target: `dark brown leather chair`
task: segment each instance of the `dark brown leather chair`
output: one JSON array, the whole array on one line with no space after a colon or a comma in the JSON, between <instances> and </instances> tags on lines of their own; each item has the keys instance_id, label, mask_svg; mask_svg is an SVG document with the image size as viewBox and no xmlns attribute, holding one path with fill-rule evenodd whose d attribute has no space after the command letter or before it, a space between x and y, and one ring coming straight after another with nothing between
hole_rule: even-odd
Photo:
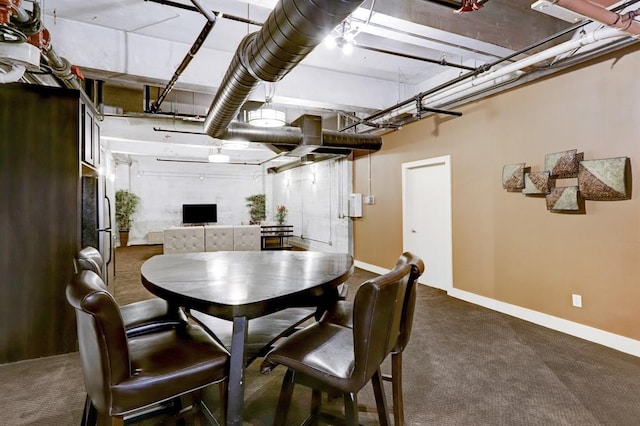
<instances>
[{"instance_id":1,"label":"dark brown leather chair","mask_svg":"<svg viewBox=\"0 0 640 426\"><path fill-rule=\"evenodd\" d=\"M409 265L400 265L387 274L368 280L359 286L353 302L353 329L323 321L315 323L293 334L267 354L262 364L262 372L267 373L280 363L288 368L283 383L275 420L276 425L285 425L295 382L313 388L311 411L311 417L327 418L320 411L321 399L320 392L341 392L344 398L346 424L358 425L357 394L371 379L374 388L380 425L390 425L380 370L380 365L396 344L400 325L402 307L411 270Z\"/></svg>"},{"instance_id":2,"label":"dark brown leather chair","mask_svg":"<svg viewBox=\"0 0 640 426\"><path fill-rule=\"evenodd\" d=\"M91 271L81 271L73 277L66 290L67 300L76 311L80 358L87 392L98 414L115 425L124 425L124 416L188 393L195 393L194 408L200 404L198 391L209 385L226 381L229 353L197 325L188 325L144 335L131 339L127 336L118 306L112 295L104 289L104 284L99 276Z\"/></svg>"},{"instance_id":3,"label":"dark brown leather chair","mask_svg":"<svg viewBox=\"0 0 640 426\"><path fill-rule=\"evenodd\" d=\"M160 330L181 326L187 323L187 319L183 311L178 307L171 307L164 299L157 298L131 303L120 307L121 314L129 337L150 333ZM90 270L101 276L103 260L99 251L93 247L87 246L78 252L75 257L75 262L76 272L83 270Z\"/></svg>"},{"instance_id":4,"label":"dark brown leather chair","mask_svg":"<svg viewBox=\"0 0 640 426\"><path fill-rule=\"evenodd\" d=\"M423 274L425 267L422 259L410 252L404 252L396 262L396 267L400 265L410 265L411 272L403 305L400 327L397 341L391 352L392 356L391 361L392 370L391 375L383 375L383 379L392 382L393 400L394 426L400 426L404 424L404 416L402 382L402 354L409 341L412 329L417 293L417 284L419 277ZM353 304L348 301L339 301L325 313L321 320L351 328Z\"/></svg>"}]
</instances>

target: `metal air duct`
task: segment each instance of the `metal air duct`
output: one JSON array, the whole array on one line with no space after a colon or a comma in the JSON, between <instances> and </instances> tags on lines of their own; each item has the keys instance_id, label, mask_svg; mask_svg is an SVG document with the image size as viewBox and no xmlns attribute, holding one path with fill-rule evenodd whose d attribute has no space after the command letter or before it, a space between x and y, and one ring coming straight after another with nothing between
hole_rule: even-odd
<instances>
[{"instance_id":1,"label":"metal air duct","mask_svg":"<svg viewBox=\"0 0 640 426\"><path fill-rule=\"evenodd\" d=\"M251 92L260 81L276 82L280 80L315 48L331 30L348 16L361 4L364 0L281 0L277 4L260 31L247 35L241 42L213 100L204 123L204 129L207 134L215 138L220 137L237 114Z\"/></svg>"},{"instance_id":2,"label":"metal air duct","mask_svg":"<svg viewBox=\"0 0 640 426\"><path fill-rule=\"evenodd\" d=\"M243 140L262 143L277 153L288 152L292 155L302 156L314 152L320 154L335 154L346 155L353 153L355 157L380 150L382 146L382 137L375 135L346 133L335 131L323 130L320 125L309 125L308 123L319 117L305 115L296 120L298 124L302 121L307 123L306 125L290 126L285 126L277 128L261 128L242 123L234 122L221 134L220 139L227 140Z\"/></svg>"}]
</instances>

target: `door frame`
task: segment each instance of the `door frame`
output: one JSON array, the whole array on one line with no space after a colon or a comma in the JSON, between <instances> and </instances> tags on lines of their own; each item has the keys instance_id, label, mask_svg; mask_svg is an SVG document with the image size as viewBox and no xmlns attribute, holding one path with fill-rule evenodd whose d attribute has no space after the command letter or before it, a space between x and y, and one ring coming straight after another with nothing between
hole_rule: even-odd
<instances>
[{"instance_id":1,"label":"door frame","mask_svg":"<svg viewBox=\"0 0 640 426\"><path fill-rule=\"evenodd\" d=\"M448 179L444 182L443 193L447 199L442 205L445 210L447 221L443 225L447 231L449 238L447 247L443 247L440 251L445 252L448 265L444 266L447 277L447 281L442 289L448 292L453 288L453 270L452 247L453 243L452 226L452 194L451 171L451 155L446 155L437 157L409 162L402 163L402 210L403 232L403 251L407 250L405 243L408 239L408 234L410 231L407 224L407 213L410 206L410 200L408 200L407 187L407 182L409 171L425 167L442 166L446 168L446 172ZM419 280L422 284L426 283Z\"/></svg>"}]
</instances>

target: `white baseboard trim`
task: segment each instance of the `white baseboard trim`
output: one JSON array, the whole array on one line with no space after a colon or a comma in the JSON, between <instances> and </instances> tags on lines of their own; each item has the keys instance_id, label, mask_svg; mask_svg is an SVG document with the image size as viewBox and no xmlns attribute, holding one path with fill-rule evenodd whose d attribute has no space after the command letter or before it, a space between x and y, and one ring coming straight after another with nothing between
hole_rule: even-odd
<instances>
[{"instance_id":1,"label":"white baseboard trim","mask_svg":"<svg viewBox=\"0 0 640 426\"><path fill-rule=\"evenodd\" d=\"M382 275L387 273L390 272L390 269L387 269L359 261L355 260L354 262L354 266L358 268L366 270L370 272L376 273Z\"/></svg>"},{"instance_id":2,"label":"white baseboard trim","mask_svg":"<svg viewBox=\"0 0 640 426\"><path fill-rule=\"evenodd\" d=\"M611 333L592 327L504 302L462 290L453 288L448 291L447 295L496 311L545 327L598 344L635 356L640 358L640 341ZM391 270L355 260L354 265L359 268L382 275L387 273Z\"/></svg>"},{"instance_id":3,"label":"white baseboard trim","mask_svg":"<svg viewBox=\"0 0 640 426\"><path fill-rule=\"evenodd\" d=\"M611 333L596 328L571 321L500 301L465 291L453 288L448 293L450 296L499 312L545 327L620 351L635 356L640 357L640 341Z\"/></svg>"}]
</instances>

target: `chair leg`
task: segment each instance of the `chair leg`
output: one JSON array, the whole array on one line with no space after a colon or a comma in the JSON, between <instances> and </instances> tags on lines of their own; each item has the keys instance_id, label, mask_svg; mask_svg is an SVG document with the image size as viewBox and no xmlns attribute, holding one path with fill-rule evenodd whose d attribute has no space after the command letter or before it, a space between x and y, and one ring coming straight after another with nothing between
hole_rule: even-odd
<instances>
[{"instance_id":1,"label":"chair leg","mask_svg":"<svg viewBox=\"0 0 640 426\"><path fill-rule=\"evenodd\" d=\"M379 421L381 426L390 426L390 421L383 384L382 376L379 368L373 376L371 380L374 392Z\"/></svg>"},{"instance_id":2,"label":"chair leg","mask_svg":"<svg viewBox=\"0 0 640 426\"><path fill-rule=\"evenodd\" d=\"M83 415L81 422L81 426L95 426L97 423L97 412L91 401L90 397L87 395L85 400L85 404L84 408Z\"/></svg>"},{"instance_id":3,"label":"chair leg","mask_svg":"<svg viewBox=\"0 0 640 426\"><path fill-rule=\"evenodd\" d=\"M193 418L194 426L201 426L201 410L200 406L202 399L202 390L199 390L192 392L192 399L193 397L192 404Z\"/></svg>"},{"instance_id":4,"label":"chair leg","mask_svg":"<svg viewBox=\"0 0 640 426\"><path fill-rule=\"evenodd\" d=\"M404 420L403 398L402 381L402 352L392 354L391 362L392 366L392 380L393 404L394 426L404 426Z\"/></svg>"},{"instance_id":5,"label":"chair leg","mask_svg":"<svg viewBox=\"0 0 640 426\"><path fill-rule=\"evenodd\" d=\"M219 389L220 399L222 406L221 424L226 424L228 401L227 384L227 380L220 382L218 386Z\"/></svg>"},{"instance_id":6,"label":"chair leg","mask_svg":"<svg viewBox=\"0 0 640 426\"><path fill-rule=\"evenodd\" d=\"M321 410L321 391L317 390L318 389L313 389L312 391L311 406L311 415L315 417L317 417Z\"/></svg>"},{"instance_id":7,"label":"chair leg","mask_svg":"<svg viewBox=\"0 0 640 426\"><path fill-rule=\"evenodd\" d=\"M345 392L343 393L345 413L345 422L347 426L359 426L358 414L357 395L354 393Z\"/></svg>"},{"instance_id":8,"label":"chair leg","mask_svg":"<svg viewBox=\"0 0 640 426\"><path fill-rule=\"evenodd\" d=\"M274 420L274 426L285 426L289 409L293 393L295 374L294 370L288 369L284 377Z\"/></svg>"}]
</instances>

